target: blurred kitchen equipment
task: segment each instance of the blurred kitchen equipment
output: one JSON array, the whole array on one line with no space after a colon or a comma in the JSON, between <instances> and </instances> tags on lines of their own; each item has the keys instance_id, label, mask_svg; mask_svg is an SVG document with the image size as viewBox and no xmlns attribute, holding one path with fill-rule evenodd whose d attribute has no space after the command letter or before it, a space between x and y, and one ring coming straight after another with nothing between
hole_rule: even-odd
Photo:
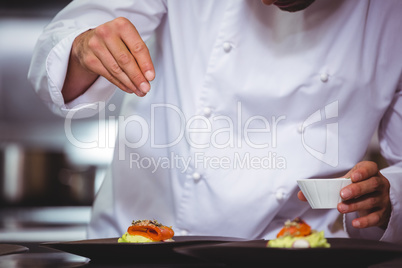
<instances>
[{"instance_id":1,"label":"blurred kitchen equipment","mask_svg":"<svg viewBox=\"0 0 402 268\"><path fill-rule=\"evenodd\" d=\"M95 193L94 187L95 183L96 168L93 166L73 166L68 162L64 153L41 148L26 146L14 143L4 144L0 147L0 198L2 205L25 206L56 206L91 205L93 201Z\"/></svg>"},{"instance_id":2,"label":"blurred kitchen equipment","mask_svg":"<svg viewBox=\"0 0 402 268\"><path fill-rule=\"evenodd\" d=\"M97 190L101 183L107 167L111 160L114 145L112 131L107 131L109 136L103 136L104 129L99 126L107 126L111 124L100 122L99 116L72 121L70 129L75 139L82 142L90 142L99 140L108 141L107 147L84 149L73 144L66 136L64 119L52 113L37 96L27 78L28 71L35 43L44 28L59 11L72 0L0 0L0 241L51 241L84 239L86 235L86 225L89 221L92 203ZM107 109L102 119L108 121L111 115L114 119L119 113L123 92L117 92L110 101L115 109Z\"/></svg>"}]
</instances>

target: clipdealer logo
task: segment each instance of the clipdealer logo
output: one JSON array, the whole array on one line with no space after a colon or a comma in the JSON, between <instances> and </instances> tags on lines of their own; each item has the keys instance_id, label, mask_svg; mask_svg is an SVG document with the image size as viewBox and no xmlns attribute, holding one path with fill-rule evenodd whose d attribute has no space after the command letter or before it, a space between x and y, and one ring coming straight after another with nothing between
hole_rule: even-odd
<instances>
[{"instance_id":1,"label":"clipdealer logo","mask_svg":"<svg viewBox=\"0 0 402 268\"><path fill-rule=\"evenodd\" d=\"M105 110L114 110L115 106L106 106L104 102L100 102L94 105L86 104L68 112L64 125L66 137L73 146L82 149L101 149L114 148L118 160L129 160L130 167L134 166L145 169L156 168L178 168L185 171L190 165L202 168L227 169L231 168L248 169L283 169L287 167L286 157L276 152L279 127L286 119L286 115L266 117L262 115L245 115L241 102L237 103L236 112L230 116L221 114L208 117L198 114L189 117L178 107L171 104L161 103L151 104L149 114L141 116L136 114L128 116L119 115L106 118ZM185 155L175 154L168 156L149 156L141 155L135 150L128 149L138 149L144 146L154 149L172 148L180 144L184 144L189 147L195 152L210 148L229 150L222 154L211 155L206 152ZM92 140L82 140L74 134L72 124L73 118L79 118L83 109L88 111L84 113L98 114L97 135L89 137ZM167 119L169 123L169 128L173 131L166 136L161 128ZM115 137L118 142L113 142L111 137ZM256 154L247 149L253 149Z\"/></svg>"},{"instance_id":2,"label":"clipdealer logo","mask_svg":"<svg viewBox=\"0 0 402 268\"><path fill-rule=\"evenodd\" d=\"M267 118L261 115L253 115L246 118L243 117L242 105L238 101L236 113L232 116L222 115L211 116L210 119L202 115L195 115L187 117L181 109L175 105L163 103L150 105L149 115L145 117L135 114L128 116L121 115L117 117L111 115L107 120L105 114L106 106L104 102L100 102L95 104L82 104L81 108L79 107L68 112L64 124L65 134L70 143L78 148L87 149L97 148L114 147L115 145L110 139L116 131L116 123L119 127L118 135L119 143L119 149L124 153L125 148L137 149L146 146L157 149L173 147L184 140L191 148L198 149L204 149L212 147L217 149L234 148L241 148L245 145L253 149L265 149L277 147L278 125L286 120L286 116L271 116L271 118ZM88 141L81 141L76 138L72 130L72 122L74 118L80 118L81 113L86 114L79 109L90 111L91 114L98 113L98 136L96 140ZM177 130L166 140L158 141L162 131L158 127L162 121L169 120L169 128ZM128 133L129 130L135 130L135 138L132 132ZM214 121L218 127L214 129L213 125ZM255 134L263 139L255 138ZM110 106L107 109L111 110Z\"/></svg>"},{"instance_id":3,"label":"clipdealer logo","mask_svg":"<svg viewBox=\"0 0 402 268\"><path fill-rule=\"evenodd\" d=\"M178 107L168 104L152 104L149 121L139 115L109 117L106 121L105 109L114 110L114 104L107 106L102 102L95 105L85 105L85 108L90 109L99 114L98 127L98 136L96 140L86 141L79 141L72 132L72 120L79 109L72 110L67 114L65 122L65 135L72 145L82 149L105 148L113 148L117 145L119 160L123 160L127 157L125 153L127 148L139 148L148 143L151 148L165 148L177 145L183 138L191 146L196 149L212 147L219 149L232 148L241 148L243 144L255 149L267 149L268 154L263 157L248 155L235 155L234 159L239 161L239 167L248 167L250 161L250 168L254 168L257 159L260 167L271 168L275 167L282 168L286 167L286 158L268 150L277 148L278 126L288 118L283 115L278 117L273 115L270 119L260 115L252 116L248 118L242 118L242 108L241 103L237 103L237 113L235 118L221 115L209 119L201 116L194 116L188 119ZM304 149L315 158L328 165L335 167L339 164L338 127L338 101L335 101L312 113L301 125L301 142ZM164 114L169 111L174 114L180 131L172 139L161 144L156 142L156 135L157 114ZM182 159L178 156L167 159L150 159L144 158L137 154L129 155L131 163L139 163L143 166L170 166L165 163L171 163L173 158L174 163L185 163L179 166L188 166L191 159ZM218 162L223 164L218 167L227 168L227 157L213 158L206 156L202 162L205 166L205 159L209 159L209 163ZM137 130L141 129L134 140L129 140L126 133L131 124L135 124ZM211 121L225 121L227 127L212 129ZM256 134L270 137L262 143L252 139ZM193 138L192 134L199 135L209 134L206 139L197 140ZM223 133L227 134L227 140L220 140L216 139ZM324 140L326 144L317 146L316 140ZM259 123L260 128L253 128L251 123ZM309 143L308 137L313 137L313 144ZM119 142L115 144L115 137ZM192 160L199 161L199 157ZM119 125L120 131L116 131Z\"/></svg>"},{"instance_id":4,"label":"clipdealer logo","mask_svg":"<svg viewBox=\"0 0 402 268\"><path fill-rule=\"evenodd\" d=\"M339 163L339 141L338 124L339 124L336 120L338 117L339 107L338 101L335 101L318 110L313 113L303 122L302 127L302 133L301 137L303 146L311 155L322 162L327 164L333 167L337 167ZM324 149L325 150L321 151L308 145L306 141L306 130L316 125L322 126L323 122L325 125L325 144Z\"/></svg>"}]
</instances>

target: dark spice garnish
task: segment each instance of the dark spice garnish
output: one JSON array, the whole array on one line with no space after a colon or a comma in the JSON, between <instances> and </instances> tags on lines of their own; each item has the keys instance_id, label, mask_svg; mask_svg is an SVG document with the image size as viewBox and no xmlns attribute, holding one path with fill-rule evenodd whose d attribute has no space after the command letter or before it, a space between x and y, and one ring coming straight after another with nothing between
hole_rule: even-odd
<instances>
[{"instance_id":1,"label":"dark spice garnish","mask_svg":"<svg viewBox=\"0 0 402 268\"><path fill-rule=\"evenodd\" d=\"M134 220L136 221L132 221L132 225L137 226L142 226L153 225L157 227L162 227L163 225L157 221L155 220Z\"/></svg>"}]
</instances>

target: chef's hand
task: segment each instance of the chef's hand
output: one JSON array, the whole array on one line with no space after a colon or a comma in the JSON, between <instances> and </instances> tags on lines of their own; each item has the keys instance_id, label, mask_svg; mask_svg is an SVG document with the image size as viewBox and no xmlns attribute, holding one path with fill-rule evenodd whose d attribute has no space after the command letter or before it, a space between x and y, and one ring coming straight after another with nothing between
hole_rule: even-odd
<instances>
[{"instance_id":1,"label":"chef's hand","mask_svg":"<svg viewBox=\"0 0 402 268\"><path fill-rule=\"evenodd\" d=\"M355 165L344 177L350 177L353 183L343 188L340 193L341 196L344 201L338 204L338 211L342 213L358 212L359 218L357 218L352 221L352 225L356 228L364 228L376 226L386 229L390 218L392 208L389 195L390 185L389 181L381 174L377 166L374 162L364 161ZM299 191L298 196L300 200L307 201L303 194Z\"/></svg>"},{"instance_id":2,"label":"chef's hand","mask_svg":"<svg viewBox=\"0 0 402 268\"><path fill-rule=\"evenodd\" d=\"M135 27L128 19L120 17L85 32L80 35L74 40L70 56L69 65L65 82L62 91L64 97L66 102L75 98L81 94L100 76L102 76L121 89L129 93L134 93L139 96L145 96L150 89L149 81L154 79L155 73L152 61L147 47L141 38Z\"/></svg>"}]
</instances>

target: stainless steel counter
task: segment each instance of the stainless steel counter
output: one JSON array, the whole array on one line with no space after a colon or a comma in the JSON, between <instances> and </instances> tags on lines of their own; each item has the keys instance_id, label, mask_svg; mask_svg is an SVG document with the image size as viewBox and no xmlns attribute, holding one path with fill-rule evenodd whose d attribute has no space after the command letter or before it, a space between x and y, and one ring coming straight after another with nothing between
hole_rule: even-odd
<instances>
[{"instance_id":1,"label":"stainless steel counter","mask_svg":"<svg viewBox=\"0 0 402 268\"><path fill-rule=\"evenodd\" d=\"M86 239L86 228L90 219L91 207L87 206L74 206L72 207L56 207L8 208L0 209L0 241L19 242L23 241L26 242L63 241L81 240Z\"/></svg>"}]
</instances>

